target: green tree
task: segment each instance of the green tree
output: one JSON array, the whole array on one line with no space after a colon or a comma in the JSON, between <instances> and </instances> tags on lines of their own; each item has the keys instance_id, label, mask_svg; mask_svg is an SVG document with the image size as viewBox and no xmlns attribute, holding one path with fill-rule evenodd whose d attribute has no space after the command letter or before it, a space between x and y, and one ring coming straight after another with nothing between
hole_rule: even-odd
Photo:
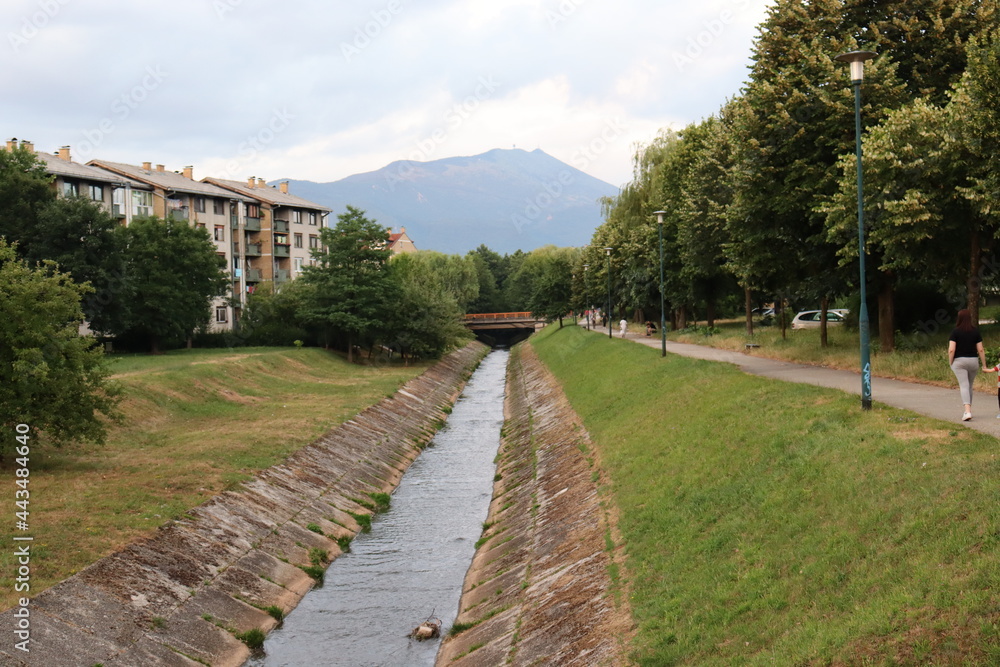
<instances>
[{"instance_id":1,"label":"green tree","mask_svg":"<svg viewBox=\"0 0 1000 667\"><path fill-rule=\"evenodd\" d=\"M393 349L398 349L404 359L438 357L472 338L472 334L461 322L465 310L460 303L461 291L456 292L451 275L441 269L443 255L429 250L415 253L405 253L392 258L389 264L390 274L395 285L397 296L384 341ZM466 260L452 255L447 264L458 264L453 260Z\"/></svg>"},{"instance_id":2,"label":"green tree","mask_svg":"<svg viewBox=\"0 0 1000 667\"><path fill-rule=\"evenodd\" d=\"M497 280L484 257L475 251L470 251L466 256L476 271L476 280L478 284L478 296L468 307L468 313L486 313L503 312L502 307L501 295L497 285Z\"/></svg>"},{"instance_id":3,"label":"green tree","mask_svg":"<svg viewBox=\"0 0 1000 667\"><path fill-rule=\"evenodd\" d=\"M187 337L208 324L210 316L210 303L213 298L226 295L229 283L224 259L220 257L207 231L188 225L186 221L161 220L156 218L139 218L120 230L125 239L125 277L119 294L127 299L128 313L117 321L110 333L143 337L148 340L151 353L159 353L162 342L167 339Z\"/></svg>"},{"instance_id":4,"label":"green tree","mask_svg":"<svg viewBox=\"0 0 1000 667\"><path fill-rule=\"evenodd\" d=\"M44 165L35 154L23 148L19 147L13 150L0 150L0 237L6 237L10 244L19 240L34 227L41 211L55 199L55 193L51 185L53 178L46 171ZM23 252L25 248L20 248L17 252Z\"/></svg>"},{"instance_id":5,"label":"green tree","mask_svg":"<svg viewBox=\"0 0 1000 667\"><path fill-rule=\"evenodd\" d=\"M547 246L537 249L528 254L514 278L527 295L527 304L534 316L550 320L557 319L562 328L562 319L572 308L572 275L579 251L574 248L558 248L554 246Z\"/></svg>"},{"instance_id":6,"label":"green tree","mask_svg":"<svg viewBox=\"0 0 1000 667\"><path fill-rule=\"evenodd\" d=\"M51 261L35 269L17 257L14 248L0 238L0 423L6 433L11 433L18 424L27 424L33 433L56 445L78 441L103 442L106 435L106 418L117 420L121 416L116 408L120 390L108 380L110 372L104 361L103 352L94 339L81 337L77 330L84 317L79 302L89 289L73 282L67 273L58 273ZM5 437L0 454L9 454L13 439Z\"/></svg>"},{"instance_id":7,"label":"green tree","mask_svg":"<svg viewBox=\"0 0 1000 667\"><path fill-rule=\"evenodd\" d=\"M69 273L76 282L89 283L94 291L85 297L82 304L85 316L94 331L107 331L115 329L122 320L127 317L129 288L125 283L125 238L118 220L109 214L97 203L82 197L60 198L51 201L39 211L36 221L30 229L26 229L20 238L21 254L30 262L55 261L61 270Z\"/></svg>"},{"instance_id":8,"label":"green tree","mask_svg":"<svg viewBox=\"0 0 1000 667\"><path fill-rule=\"evenodd\" d=\"M302 278L311 288L305 297L301 315L305 321L320 327L329 343L331 336L341 336L344 341L349 361L353 361L353 349L356 344L371 343L384 328L395 300L394 287L388 272L388 261L391 254L387 241L390 230L365 217L365 212L348 205L346 212L339 215L336 227L321 230L322 248L312 251L318 265L306 267Z\"/></svg>"}]
</instances>

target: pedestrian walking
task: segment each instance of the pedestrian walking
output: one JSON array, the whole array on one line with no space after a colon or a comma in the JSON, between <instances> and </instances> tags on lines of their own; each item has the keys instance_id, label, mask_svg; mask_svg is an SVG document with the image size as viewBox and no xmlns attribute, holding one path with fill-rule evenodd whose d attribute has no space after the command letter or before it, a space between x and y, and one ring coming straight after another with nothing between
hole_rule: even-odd
<instances>
[{"instance_id":1,"label":"pedestrian walking","mask_svg":"<svg viewBox=\"0 0 1000 667\"><path fill-rule=\"evenodd\" d=\"M972 419L971 406L974 380L980 368L986 368L985 353L981 335L977 328L972 325L971 312L967 309L963 309L958 312L956 325L949 338L948 356L949 364L958 381L964 409L962 420L967 421ZM980 363L976 363L977 356Z\"/></svg>"},{"instance_id":2,"label":"pedestrian walking","mask_svg":"<svg viewBox=\"0 0 1000 667\"><path fill-rule=\"evenodd\" d=\"M620 333L622 338L625 338L627 330L627 320L623 318L619 323Z\"/></svg>"}]
</instances>

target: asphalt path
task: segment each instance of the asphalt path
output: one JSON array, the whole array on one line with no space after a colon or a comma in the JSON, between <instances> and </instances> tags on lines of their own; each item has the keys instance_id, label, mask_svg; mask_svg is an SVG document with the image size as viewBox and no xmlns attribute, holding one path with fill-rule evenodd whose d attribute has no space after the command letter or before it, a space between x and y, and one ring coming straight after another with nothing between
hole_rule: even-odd
<instances>
[{"instance_id":1,"label":"asphalt path","mask_svg":"<svg viewBox=\"0 0 1000 667\"><path fill-rule=\"evenodd\" d=\"M954 388L946 388L872 376L872 398L876 406L880 403L957 424L1000 438L1000 423L996 393L975 392L972 406L973 420L961 422L963 407L956 380ZM673 342L667 340L666 351L671 354L707 360L734 364L746 373L784 381L808 384L836 389L861 396L861 373L776 360L758 356L752 352L741 353L698 345ZM630 331L626 336L626 340L661 349L660 335L647 336ZM942 364L946 363L945 351L942 351ZM616 330L614 338L620 338Z\"/></svg>"}]
</instances>

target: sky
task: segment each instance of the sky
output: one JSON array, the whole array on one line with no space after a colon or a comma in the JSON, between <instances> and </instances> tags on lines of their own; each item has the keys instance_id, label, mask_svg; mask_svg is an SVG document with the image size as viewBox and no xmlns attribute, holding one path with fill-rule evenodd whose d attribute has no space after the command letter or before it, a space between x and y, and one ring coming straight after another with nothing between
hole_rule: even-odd
<instances>
[{"instance_id":1,"label":"sky","mask_svg":"<svg viewBox=\"0 0 1000 667\"><path fill-rule=\"evenodd\" d=\"M495 148L539 149L585 172L619 187L632 179L632 155L664 129L678 129L715 113L746 81L752 45L769 0L368 0L353 2L321 0L5 0L1 5L0 122L8 138L27 140L46 153L68 144L76 161L99 159L136 164L148 161L174 171L193 165L195 177L296 179L326 182L378 169L396 160L426 161L482 153Z\"/></svg>"}]
</instances>

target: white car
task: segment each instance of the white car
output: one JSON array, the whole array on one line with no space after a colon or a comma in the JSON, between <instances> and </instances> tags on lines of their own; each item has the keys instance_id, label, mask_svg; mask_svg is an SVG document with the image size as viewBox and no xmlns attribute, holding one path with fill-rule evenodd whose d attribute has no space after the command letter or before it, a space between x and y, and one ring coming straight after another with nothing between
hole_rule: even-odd
<instances>
[{"instance_id":1,"label":"white car","mask_svg":"<svg viewBox=\"0 0 1000 667\"><path fill-rule=\"evenodd\" d=\"M821 325L821 318L822 312L818 310L811 310L797 313L793 319L791 325L792 330L812 328L819 328ZM846 309L831 309L827 311L827 326L838 326L842 325L845 317L849 311Z\"/></svg>"}]
</instances>

